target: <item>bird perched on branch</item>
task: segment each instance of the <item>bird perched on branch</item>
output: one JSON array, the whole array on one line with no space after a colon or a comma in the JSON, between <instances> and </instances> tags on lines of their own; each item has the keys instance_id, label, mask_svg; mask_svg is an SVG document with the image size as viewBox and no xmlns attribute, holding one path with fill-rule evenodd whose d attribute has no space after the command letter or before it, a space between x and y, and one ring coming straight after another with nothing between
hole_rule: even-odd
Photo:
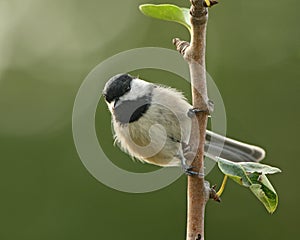
<instances>
[{"instance_id":1,"label":"bird perched on branch","mask_svg":"<svg viewBox=\"0 0 300 240\"><path fill-rule=\"evenodd\" d=\"M189 152L189 141L192 125L192 119L194 114L201 110L194 109L187 101L184 97L182 93L172 88L148 82L132 76L128 74L118 74L110 79L106 84L103 91L103 95L111 113L116 142L120 145L121 149L126 152L131 156L142 161L152 164L165 167L172 166L181 166L186 174L198 174L192 171L192 167L187 163L186 156ZM233 140L207 130L206 132L205 151L205 155L215 160L219 157L236 162L246 162L250 161L257 162L264 158L265 152L262 148Z\"/></svg>"}]
</instances>

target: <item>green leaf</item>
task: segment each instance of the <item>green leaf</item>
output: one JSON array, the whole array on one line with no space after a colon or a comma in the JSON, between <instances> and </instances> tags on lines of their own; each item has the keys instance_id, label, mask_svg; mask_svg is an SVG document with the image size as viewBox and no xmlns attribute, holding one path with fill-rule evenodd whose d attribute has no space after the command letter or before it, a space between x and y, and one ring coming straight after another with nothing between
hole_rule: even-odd
<instances>
[{"instance_id":1,"label":"green leaf","mask_svg":"<svg viewBox=\"0 0 300 240\"><path fill-rule=\"evenodd\" d=\"M157 5L153 4L144 4L139 6L140 11L147 16L163 20L176 22L181 24L185 26L189 31L191 30L191 26L190 19L189 9L185 8L182 8L175 5L167 4L161 4Z\"/></svg>"},{"instance_id":2,"label":"green leaf","mask_svg":"<svg viewBox=\"0 0 300 240\"><path fill-rule=\"evenodd\" d=\"M224 159L218 158L218 165L221 171L226 175L241 185L248 187L251 185L251 182L247 175L246 171L243 168L243 167L238 164L234 162L229 161Z\"/></svg>"},{"instance_id":3,"label":"green leaf","mask_svg":"<svg viewBox=\"0 0 300 240\"><path fill-rule=\"evenodd\" d=\"M261 175L257 173L253 173L251 177L253 183L250 187L250 189L258 199L262 202L269 213L273 213L276 209L278 204L278 196L275 191L273 187L266 176L263 174Z\"/></svg>"},{"instance_id":4,"label":"green leaf","mask_svg":"<svg viewBox=\"0 0 300 240\"><path fill-rule=\"evenodd\" d=\"M239 165L240 165L244 168L247 173L253 173L255 172L263 174L272 174L281 172L282 171L278 168L274 167L259 163L255 162L240 162Z\"/></svg>"},{"instance_id":5,"label":"green leaf","mask_svg":"<svg viewBox=\"0 0 300 240\"><path fill-rule=\"evenodd\" d=\"M276 209L278 204L278 196L276 192L266 176L266 174L271 174L281 172L280 169L263 164L250 162L242 162L238 163L232 162L218 157L218 165L220 169L223 173L231 178L236 182L243 186L248 187L251 191L263 204L269 213L273 213Z\"/></svg>"}]
</instances>

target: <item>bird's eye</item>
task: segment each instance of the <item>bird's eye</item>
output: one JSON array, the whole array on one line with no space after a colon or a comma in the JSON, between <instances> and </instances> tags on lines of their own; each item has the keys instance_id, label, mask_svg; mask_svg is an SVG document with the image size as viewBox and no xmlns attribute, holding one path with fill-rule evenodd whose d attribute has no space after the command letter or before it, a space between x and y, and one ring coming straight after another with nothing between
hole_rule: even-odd
<instances>
[{"instance_id":1,"label":"bird's eye","mask_svg":"<svg viewBox=\"0 0 300 240\"><path fill-rule=\"evenodd\" d=\"M130 91L131 89L131 87L129 85L126 89L126 91Z\"/></svg>"}]
</instances>

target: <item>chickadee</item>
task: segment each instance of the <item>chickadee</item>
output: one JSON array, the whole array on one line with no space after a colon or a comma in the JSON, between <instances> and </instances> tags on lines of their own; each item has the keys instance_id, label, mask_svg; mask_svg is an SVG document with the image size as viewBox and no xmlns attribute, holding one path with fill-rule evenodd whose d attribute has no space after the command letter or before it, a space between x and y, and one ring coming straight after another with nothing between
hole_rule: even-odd
<instances>
[{"instance_id":1,"label":"chickadee","mask_svg":"<svg viewBox=\"0 0 300 240\"><path fill-rule=\"evenodd\" d=\"M147 82L136 77L126 74L119 74L109 79L102 92L111 113L116 142L120 145L121 149L133 157L147 163L165 167L168 166L181 166L187 174L194 174L191 169L186 160L185 155L190 135L192 125L191 114L192 107L181 93L175 89ZM258 162L264 158L265 152L262 148L236 141L206 130L205 155L215 160L219 157L236 162L244 162L249 161Z\"/></svg>"}]
</instances>

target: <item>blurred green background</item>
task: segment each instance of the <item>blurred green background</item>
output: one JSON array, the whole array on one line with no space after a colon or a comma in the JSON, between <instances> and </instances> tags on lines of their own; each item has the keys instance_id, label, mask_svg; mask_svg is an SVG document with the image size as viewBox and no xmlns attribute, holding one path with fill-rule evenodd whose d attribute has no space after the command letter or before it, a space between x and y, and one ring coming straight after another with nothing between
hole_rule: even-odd
<instances>
[{"instance_id":1,"label":"blurred green background","mask_svg":"<svg viewBox=\"0 0 300 240\"><path fill-rule=\"evenodd\" d=\"M94 66L112 55L132 48L154 46L173 49L172 38L177 37L188 40L188 33L182 26L145 17L138 10L138 5L148 1L54 0L1 0L0 5L0 149L1 156L0 181L1 196L0 201L0 239L6 240L63 239L185 239L186 198L186 176L166 188L148 194L129 194L110 189L93 178L81 163L73 142L71 125L72 109L76 94L84 78ZM208 29L207 68L218 86L226 105L229 136L262 146L267 150L267 157L264 162L281 168L283 173L269 177L278 192L280 200L278 210L270 216L259 201L247 190L230 181L220 203L209 202L207 206L206 223L206 239L270 239L296 238L298 234L299 205L300 195L298 185L300 147L298 143L300 109L298 105L300 98L299 69L300 59L299 0L280 0L221 0L220 4L211 10ZM106 139L98 139L112 159L122 159L118 166L135 171L148 171L156 168L133 162L117 148L113 147L108 113L101 99L97 113L97 119L102 119L107 125L96 124L97 131ZM171 85L185 91L189 96L189 87L184 81L164 72L152 70L144 70L139 74L146 79ZM208 176L209 182L220 184L222 176L216 167ZM166 2L188 7L188 1L177 0ZM152 0L151 3L167 3L161 0Z\"/></svg>"}]
</instances>

